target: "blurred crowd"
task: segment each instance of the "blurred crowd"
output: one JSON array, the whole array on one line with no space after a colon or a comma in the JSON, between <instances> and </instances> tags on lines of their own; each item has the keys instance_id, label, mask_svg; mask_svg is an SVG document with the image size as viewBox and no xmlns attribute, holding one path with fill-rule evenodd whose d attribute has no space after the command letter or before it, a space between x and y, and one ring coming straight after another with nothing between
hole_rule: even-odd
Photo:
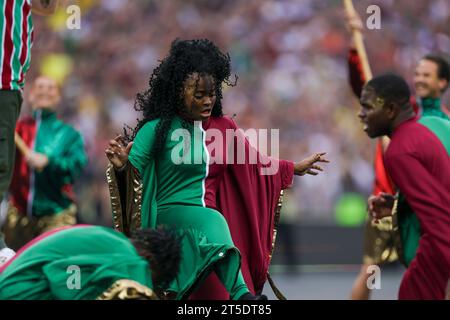
<instances>
[{"instance_id":1,"label":"blurred crowd","mask_svg":"<svg viewBox=\"0 0 450 320\"><path fill-rule=\"evenodd\" d=\"M165 55L174 39L208 38L231 55L233 71L238 77L237 85L224 90L224 112L233 116L241 128L280 128L280 157L297 161L315 151L326 151L332 163L326 166L325 173L315 177L297 177L289 199L294 220L334 223L336 203L344 193L355 192L365 199L371 190L373 177L372 161L375 144L363 133L357 115L358 102L351 91L348 81L347 57L350 44L350 32L346 27L342 1L326 0L117 0L81 0L77 1L62 1L60 12L46 19L35 18L35 43L33 49L33 64L27 76L28 82L42 72L54 76L61 84L63 100L59 108L60 116L82 131L90 161L87 169L76 186L81 222L111 225L111 214L107 187L104 174L107 162L104 152L108 140L121 133L124 124L134 126L139 115L133 108L136 93L146 90L152 70ZM354 3L364 22L369 15L365 12L369 5L375 4L381 7L381 30L364 30L365 41L373 74L395 71L411 81L416 61L425 53L434 52L448 55L450 51L450 3L446 0L425 1L361 0ZM67 29L66 22L70 14L65 10L71 3L81 7L81 29ZM450 106L448 93L443 104ZM25 103L22 113L29 111Z\"/></svg>"}]
</instances>

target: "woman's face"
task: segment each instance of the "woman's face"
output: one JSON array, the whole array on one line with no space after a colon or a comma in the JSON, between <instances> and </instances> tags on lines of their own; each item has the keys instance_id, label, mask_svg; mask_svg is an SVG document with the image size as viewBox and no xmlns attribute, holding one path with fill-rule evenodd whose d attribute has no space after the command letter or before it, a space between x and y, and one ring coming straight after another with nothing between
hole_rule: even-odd
<instances>
[{"instance_id":1,"label":"woman's face","mask_svg":"<svg viewBox=\"0 0 450 320\"><path fill-rule=\"evenodd\" d=\"M205 75L201 76L197 73L193 73L185 80L183 88L183 99L187 114L190 120L199 121L207 120L211 115L216 99L215 83L213 77L209 75Z\"/></svg>"}]
</instances>

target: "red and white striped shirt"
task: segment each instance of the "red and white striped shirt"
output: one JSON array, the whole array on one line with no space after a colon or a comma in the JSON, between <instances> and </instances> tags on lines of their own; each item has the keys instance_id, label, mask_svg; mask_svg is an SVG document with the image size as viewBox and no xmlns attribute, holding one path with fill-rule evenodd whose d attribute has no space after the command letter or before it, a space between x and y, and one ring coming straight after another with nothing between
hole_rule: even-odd
<instances>
[{"instance_id":1,"label":"red and white striped shirt","mask_svg":"<svg viewBox=\"0 0 450 320\"><path fill-rule=\"evenodd\" d=\"M31 0L0 0L0 4L2 12L0 19L0 90L16 90L24 87L24 77L30 66L31 52L33 37L33 26L31 10Z\"/></svg>"}]
</instances>

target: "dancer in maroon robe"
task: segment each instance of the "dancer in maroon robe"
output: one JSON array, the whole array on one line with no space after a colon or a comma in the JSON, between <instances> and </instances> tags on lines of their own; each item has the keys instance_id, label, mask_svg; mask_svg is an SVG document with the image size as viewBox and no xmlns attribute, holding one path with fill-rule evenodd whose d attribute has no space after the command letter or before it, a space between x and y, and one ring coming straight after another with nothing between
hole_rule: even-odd
<instances>
[{"instance_id":1,"label":"dancer in maroon robe","mask_svg":"<svg viewBox=\"0 0 450 320\"><path fill-rule=\"evenodd\" d=\"M206 142L213 158L220 159L224 160L209 164L209 173L205 183L206 187L205 202L206 206L220 211L225 217L228 223L233 240L242 255L242 272L246 283L250 291L260 294L266 281L274 243L273 236L277 226L276 208L280 197L280 192L292 185L295 172L294 162L269 158L261 154L251 146L233 120L225 116L221 118L211 117L203 126L207 133ZM216 275L212 274L192 297L194 299L228 299L228 293ZM216 148L211 148L215 140L209 141L208 136L209 129L219 130L223 137L227 136L227 131L234 134L232 139L226 139L222 149ZM239 150L245 150L245 161L239 165L237 157ZM277 168L276 173L264 175L260 174L263 168ZM258 155L256 163L252 163L249 158L253 152ZM229 159L231 147L236 158Z\"/></svg>"}]
</instances>

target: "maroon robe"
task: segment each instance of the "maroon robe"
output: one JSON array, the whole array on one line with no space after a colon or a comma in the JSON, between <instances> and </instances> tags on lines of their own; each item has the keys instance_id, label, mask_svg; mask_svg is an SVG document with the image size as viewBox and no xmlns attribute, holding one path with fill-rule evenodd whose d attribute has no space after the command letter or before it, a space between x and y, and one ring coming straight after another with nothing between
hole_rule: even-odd
<instances>
[{"instance_id":1,"label":"maroon robe","mask_svg":"<svg viewBox=\"0 0 450 320\"><path fill-rule=\"evenodd\" d=\"M393 181L406 198L409 204L419 219L422 232L416 256L409 266L402 280L399 292L399 299L444 299L447 282L450 278L450 159L446 150L437 136L424 126L411 119L398 126L393 132L390 144L385 154L385 166Z\"/></svg>"},{"instance_id":2,"label":"maroon robe","mask_svg":"<svg viewBox=\"0 0 450 320\"><path fill-rule=\"evenodd\" d=\"M242 258L242 271L245 281L251 292L260 293L267 278L272 246L275 212L281 190L291 186L293 181L294 169L294 163L290 161L274 159L270 158L270 163L266 162L269 158L258 153L263 160L253 164L249 160L250 152L254 149L242 135L227 140L222 144L222 148L213 146L214 140L210 141L208 137L209 129L218 129L226 138L226 129L234 130L238 129L234 121L227 116L221 118L211 117L208 121L203 123L203 127L207 132L207 144L211 158L224 159L223 163L213 163L209 165L209 170L205 185L206 189L205 202L207 207L214 208L224 215L228 223L232 238L236 247L240 250ZM229 295L214 272L190 298L195 299L228 299ZM233 158L229 153L231 147L235 155L240 147L245 148L245 164L237 164L237 157L233 156L234 164L226 164ZM262 175L260 170L264 167L273 166L276 161L278 165L278 172L272 175Z\"/></svg>"}]
</instances>

